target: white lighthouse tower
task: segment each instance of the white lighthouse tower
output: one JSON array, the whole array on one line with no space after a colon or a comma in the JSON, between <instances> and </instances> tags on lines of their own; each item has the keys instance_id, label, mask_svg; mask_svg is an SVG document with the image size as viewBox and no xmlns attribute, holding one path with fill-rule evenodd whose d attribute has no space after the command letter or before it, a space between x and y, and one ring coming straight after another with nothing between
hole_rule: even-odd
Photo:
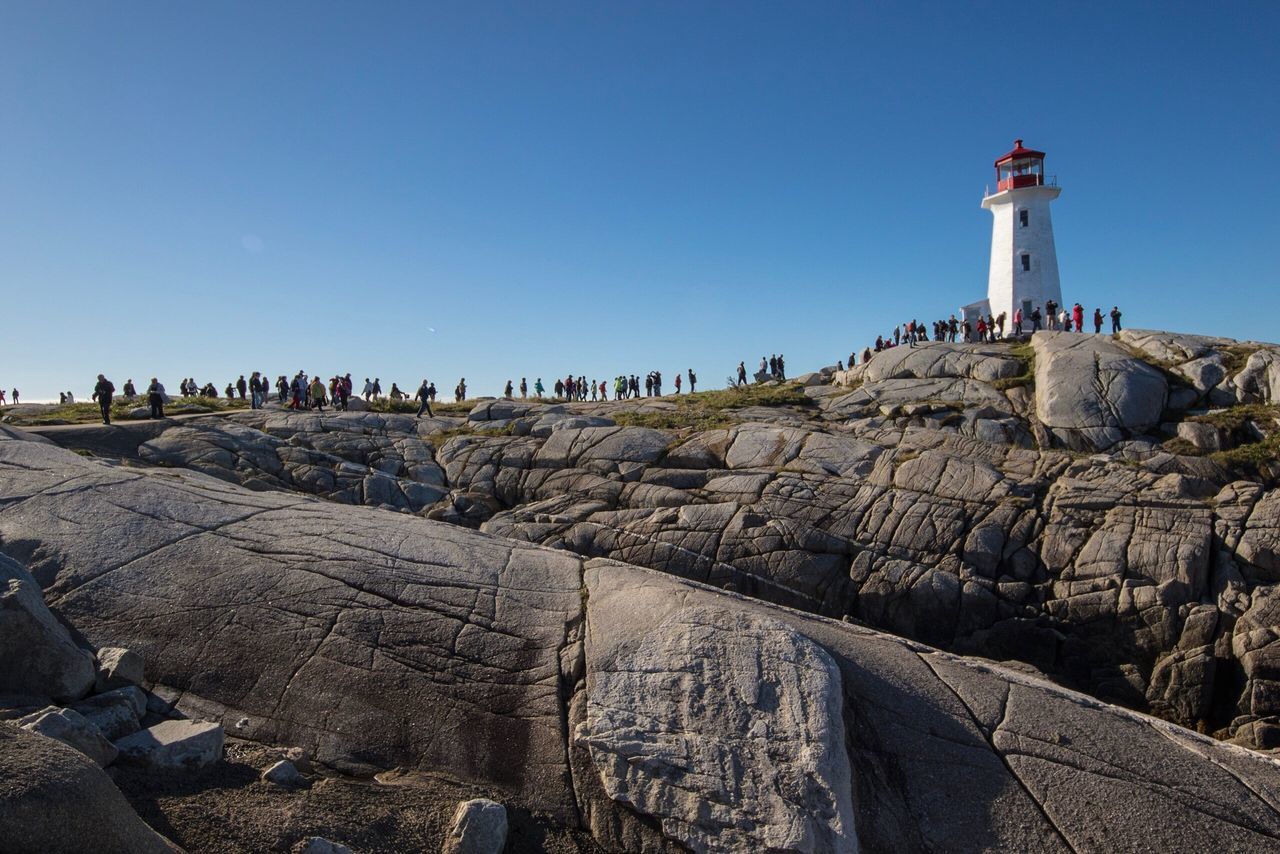
<instances>
[{"instance_id":1,"label":"white lighthouse tower","mask_svg":"<svg viewBox=\"0 0 1280 854\"><path fill-rule=\"evenodd\" d=\"M1015 309L1021 308L1026 319L1034 307L1044 312L1046 301L1052 300L1061 306L1062 296L1049 204L1060 195L1060 187L1047 183L1044 172L1044 152L1024 148L1019 138L1013 149L996 160L996 192L983 198L982 207L991 211L993 220L988 292L989 312L994 316L1007 312L1006 329L1011 325Z\"/></svg>"}]
</instances>

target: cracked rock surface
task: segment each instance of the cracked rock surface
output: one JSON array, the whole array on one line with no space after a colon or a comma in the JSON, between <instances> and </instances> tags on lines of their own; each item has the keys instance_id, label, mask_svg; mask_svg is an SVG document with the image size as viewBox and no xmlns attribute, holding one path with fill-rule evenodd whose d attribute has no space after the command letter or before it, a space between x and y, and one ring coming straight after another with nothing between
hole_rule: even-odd
<instances>
[{"instance_id":1,"label":"cracked rock surface","mask_svg":"<svg viewBox=\"0 0 1280 854\"><path fill-rule=\"evenodd\" d=\"M417 419L376 413L245 412L232 416L49 435L63 442L108 434L119 449L134 429L133 457L150 464L197 470L256 490L408 512L584 557L617 559L825 616L848 618L962 654L1019 662L1081 691L1254 747L1280 748L1280 645L1273 634L1273 586L1280 582L1280 500L1272 482L1244 479L1209 457L1179 456L1140 432L1162 417L1167 392L1201 406L1226 394L1236 401L1268 400L1273 346L1143 330L1116 337L1037 332L1033 373L1025 346L925 344L878 353L869 363L833 375L857 388L822 385L804 387L803 405L756 406L721 411L707 426L659 430L626 421L679 416L688 398L549 404L491 399L477 404L469 418Z\"/></svg>"},{"instance_id":2,"label":"cracked rock surface","mask_svg":"<svg viewBox=\"0 0 1280 854\"><path fill-rule=\"evenodd\" d=\"M555 551L412 516L276 492L255 492L197 473L113 466L18 437L0 439L0 551L28 566L52 609L95 646L124 646L144 655L149 680L179 695L178 707L235 725L242 736L266 744L299 746L324 765L369 773L400 767L465 781L514 806L588 828L606 850L845 851L991 849L1014 850L1273 850L1280 838L1280 763L987 663L626 564ZM608 440L628 467L656 458L649 438L608 432L597 442L569 442L566 453L604 472L591 448ZM788 433L754 443L802 459ZM997 496L999 479L958 470L949 483L983 482Z\"/></svg>"}]
</instances>

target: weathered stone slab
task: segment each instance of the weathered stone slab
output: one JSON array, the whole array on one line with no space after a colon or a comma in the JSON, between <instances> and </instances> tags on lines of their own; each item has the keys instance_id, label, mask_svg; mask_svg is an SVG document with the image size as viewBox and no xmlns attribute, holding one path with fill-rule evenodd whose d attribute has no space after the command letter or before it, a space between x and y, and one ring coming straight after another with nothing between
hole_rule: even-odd
<instances>
[{"instance_id":1,"label":"weathered stone slab","mask_svg":"<svg viewBox=\"0 0 1280 854\"><path fill-rule=\"evenodd\" d=\"M94 685L94 668L92 654L76 645L66 630L46 607L40 587L30 573L18 563L0 554L0 651L0 693L47 697L59 702L73 701L83 696Z\"/></svg>"}]
</instances>

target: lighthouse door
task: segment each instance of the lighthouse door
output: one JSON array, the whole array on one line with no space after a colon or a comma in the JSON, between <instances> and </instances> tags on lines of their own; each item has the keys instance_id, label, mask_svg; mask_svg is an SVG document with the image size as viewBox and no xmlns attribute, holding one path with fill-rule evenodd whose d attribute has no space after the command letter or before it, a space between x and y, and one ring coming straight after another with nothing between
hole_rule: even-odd
<instances>
[{"instance_id":1,"label":"lighthouse door","mask_svg":"<svg viewBox=\"0 0 1280 854\"><path fill-rule=\"evenodd\" d=\"M1021 306L1024 319L1029 318L1033 307L1032 301L1030 300L1024 299Z\"/></svg>"}]
</instances>

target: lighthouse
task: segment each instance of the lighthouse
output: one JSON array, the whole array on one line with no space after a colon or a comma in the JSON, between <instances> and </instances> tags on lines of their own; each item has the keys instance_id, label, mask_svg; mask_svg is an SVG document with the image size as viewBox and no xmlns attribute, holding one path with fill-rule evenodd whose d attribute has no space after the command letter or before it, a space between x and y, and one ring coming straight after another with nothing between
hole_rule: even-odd
<instances>
[{"instance_id":1,"label":"lighthouse","mask_svg":"<svg viewBox=\"0 0 1280 854\"><path fill-rule=\"evenodd\" d=\"M1045 152L1024 148L1022 139L1017 139L1012 150L995 160L996 190L982 199L982 207L993 213L993 220L988 289L989 311L994 317L1005 311L1011 324L1015 309L1022 308L1024 319L1037 307L1043 313L1048 299L1062 305L1062 295L1049 204L1060 195L1061 189L1053 182L1047 181L1044 170Z\"/></svg>"}]
</instances>

